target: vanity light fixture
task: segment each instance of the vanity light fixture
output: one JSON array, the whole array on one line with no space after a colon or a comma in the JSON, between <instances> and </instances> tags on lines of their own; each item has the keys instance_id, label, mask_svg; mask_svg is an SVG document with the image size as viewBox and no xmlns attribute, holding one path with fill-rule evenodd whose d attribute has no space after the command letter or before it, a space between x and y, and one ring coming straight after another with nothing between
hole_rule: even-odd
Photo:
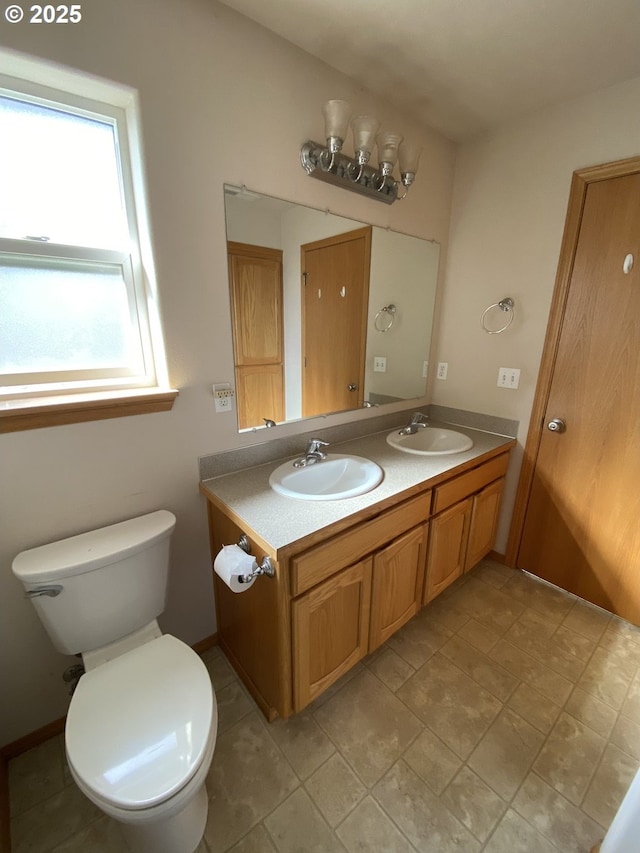
<instances>
[{"instance_id":1,"label":"vanity light fixture","mask_svg":"<svg viewBox=\"0 0 640 853\"><path fill-rule=\"evenodd\" d=\"M351 108L347 101L329 100L323 107L326 143L322 145L313 141L304 142L300 152L301 164L310 176L390 204L405 197L418 169L421 148L410 142L404 141L401 135L392 131L379 132L379 122L371 116L359 115L351 118ZM355 157L349 157L342 151L350 124L352 129ZM373 168L369 163L375 146L378 151L378 168ZM399 159L400 181L394 180L393 171ZM405 191L399 194L401 187Z\"/></svg>"}]
</instances>

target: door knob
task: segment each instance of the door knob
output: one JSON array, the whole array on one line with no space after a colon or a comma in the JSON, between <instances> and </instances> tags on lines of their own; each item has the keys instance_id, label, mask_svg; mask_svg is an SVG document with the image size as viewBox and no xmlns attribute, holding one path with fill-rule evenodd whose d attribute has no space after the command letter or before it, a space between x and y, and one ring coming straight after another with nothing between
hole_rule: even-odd
<instances>
[{"instance_id":1,"label":"door knob","mask_svg":"<svg viewBox=\"0 0 640 853\"><path fill-rule=\"evenodd\" d=\"M354 383L350 383L347 387L350 392L356 391L358 387L358 385Z\"/></svg>"},{"instance_id":2,"label":"door knob","mask_svg":"<svg viewBox=\"0 0 640 853\"><path fill-rule=\"evenodd\" d=\"M566 427L565 428L565 423L562 419L558 418L553 418L547 425L548 430L555 432L564 432Z\"/></svg>"}]
</instances>

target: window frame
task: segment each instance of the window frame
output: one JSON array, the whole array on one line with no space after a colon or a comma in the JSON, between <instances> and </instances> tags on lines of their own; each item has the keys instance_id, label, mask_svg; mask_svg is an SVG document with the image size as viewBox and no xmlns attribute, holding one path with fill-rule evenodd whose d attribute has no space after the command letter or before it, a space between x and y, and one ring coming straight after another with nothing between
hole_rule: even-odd
<instances>
[{"instance_id":1,"label":"window frame","mask_svg":"<svg viewBox=\"0 0 640 853\"><path fill-rule=\"evenodd\" d=\"M109 248L73 246L42 241L0 237L0 256L7 259L18 258L23 262L49 260L59 269L71 268L75 264L120 267L126 287L131 327L137 331L143 371L99 369L48 375L49 381L40 382L38 374L13 375L8 385L0 378L0 432L154 411L165 411L171 408L178 392L169 386L158 302L143 174L142 148L137 93L132 89L0 48L0 92L15 99L51 107L73 114L108 122L114 127L122 196L128 229L127 245Z\"/></svg>"}]
</instances>

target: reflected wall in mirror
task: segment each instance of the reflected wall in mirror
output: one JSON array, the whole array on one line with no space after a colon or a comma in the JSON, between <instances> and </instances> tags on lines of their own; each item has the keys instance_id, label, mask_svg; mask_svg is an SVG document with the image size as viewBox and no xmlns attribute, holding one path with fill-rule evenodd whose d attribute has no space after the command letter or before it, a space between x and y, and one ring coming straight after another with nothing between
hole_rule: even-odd
<instances>
[{"instance_id":1,"label":"reflected wall in mirror","mask_svg":"<svg viewBox=\"0 0 640 853\"><path fill-rule=\"evenodd\" d=\"M368 406L421 398L425 392L439 259L439 244L234 187L225 186L225 207L228 245L238 426L240 430L264 426L267 419L277 423Z\"/></svg>"}]
</instances>

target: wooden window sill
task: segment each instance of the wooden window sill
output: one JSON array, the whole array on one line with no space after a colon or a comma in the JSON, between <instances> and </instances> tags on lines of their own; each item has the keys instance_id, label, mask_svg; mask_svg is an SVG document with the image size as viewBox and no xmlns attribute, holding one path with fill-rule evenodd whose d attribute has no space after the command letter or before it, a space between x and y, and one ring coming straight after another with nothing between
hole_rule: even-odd
<instances>
[{"instance_id":1,"label":"wooden window sill","mask_svg":"<svg viewBox=\"0 0 640 853\"><path fill-rule=\"evenodd\" d=\"M173 389L161 390L156 389L148 390L141 389L134 391L109 392L98 394L84 394L5 402L0 410L0 433L6 433L113 418L167 411L171 410L179 392Z\"/></svg>"}]
</instances>

